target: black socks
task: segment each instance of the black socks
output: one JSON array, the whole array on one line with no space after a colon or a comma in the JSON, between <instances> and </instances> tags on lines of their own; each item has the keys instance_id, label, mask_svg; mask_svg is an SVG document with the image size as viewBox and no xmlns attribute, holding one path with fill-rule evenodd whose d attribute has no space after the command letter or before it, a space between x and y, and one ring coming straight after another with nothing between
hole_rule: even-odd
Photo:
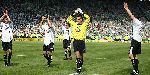
<instances>
[{"instance_id":1,"label":"black socks","mask_svg":"<svg viewBox=\"0 0 150 75\"><path fill-rule=\"evenodd\" d=\"M10 65L10 62L12 54L10 53L9 52L8 59L8 65Z\"/></svg>"},{"instance_id":2,"label":"black socks","mask_svg":"<svg viewBox=\"0 0 150 75\"><path fill-rule=\"evenodd\" d=\"M133 59L131 60L133 67L133 69L137 71L138 71L138 66L139 62L138 59Z\"/></svg>"},{"instance_id":3,"label":"black socks","mask_svg":"<svg viewBox=\"0 0 150 75\"><path fill-rule=\"evenodd\" d=\"M83 64L82 59L78 58L76 58L77 70L78 74L79 73L81 72L82 64Z\"/></svg>"},{"instance_id":4,"label":"black socks","mask_svg":"<svg viewBox=\"0 0 150 75\"><path fill-rule=\"evenodd\" d=\"M67 51L65 51L65 58L67 58Z\"/></svg>"},{"instance_id":5,"label":"black socks","mask_svg":"<svg viewBox=\"0 0 150 75\"><path fill-rule=\"evenodd\" d=\"M46 59L47 59L48 63L49 66L52 61L52 55L44 54L43 54Z\"/></svg>"},{"instance_id":6,"label":"black socks","mask_svg":"<svg viewBox=\"0 0 150 75\"><path fill-rule=\"evenodd\" d=\"M69 56L70 58L71 56L71 50L68 50Z\"/></svg>"},{"instance_id":7,"label":"black socks","mask_svg":"<svg viewBox=\"0 0 150 75\"><path fill-rule=\"evenodd\" d=\"M5 66L8 66L7 61L7 54L2 56L4 57L4 62Z\"/></svg>"}]
</instances>

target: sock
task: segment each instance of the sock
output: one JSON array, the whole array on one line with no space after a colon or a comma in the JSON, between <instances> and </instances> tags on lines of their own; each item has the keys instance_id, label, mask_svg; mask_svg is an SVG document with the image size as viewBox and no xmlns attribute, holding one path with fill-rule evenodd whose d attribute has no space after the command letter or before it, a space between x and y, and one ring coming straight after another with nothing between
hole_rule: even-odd
<instances>
[{"instance_id":1,"label":"sock","mask_svg":"<svg viewBox=\"0 0 150 75\"><path fill-rule=\"evenodd\" d=\"M7 64L7 54L2 56L4 57L4 62L6 66Z\"/></svg>"},{"instance_id":2,"label":"sock","mask_svg":"<svg viewBox=\"0 0 150 75\"><path fill-rule=\"evenodd\" d=\"M67 51L65 51L65 58L67 58Z\"/></svg>"},{"instance_id":3,"label":"sock","mask_svg":"<svg viewBox=\"0 0 150 75\"><path fill-rule=\"evenodd\" d=\"M68 53L69 53L69 57L71 57L71 50L69 50Z\"/></svg>"},{"instance_id":4,"label":"sock","mask_svg":"<svg viewBox=\"0 0 150 75\"><path fill-rule=\"evenodd\" d=\"M52 63L52 55L50 55L50 59Z\"/></svg>"},{"instance_id":5,"label":"sock","mask_svg":"<svg viewBox=\"0 0 150 75\"><path fill-rule=\"evenodd\" d=\"M137 71L138 71L138 66L139 62L138 59L133 59L131 60L133 67L133 69Z\"/></svg>"},{"instance_id":6,"label":"sock","mask_svg":"<svg viewBox=\"0 0 150 75\"><path fill-rule=\"evenodd\" d=\"M47 54L43 54L46 59L48 60L48 55Z\"/></svg>"},{"instance_id":7,"label":"sock","mask_svg":"<svg viewBox=\"0 0 150 75\"><path fill-rule=\"evenodd\" d=\"M76 58L77 70L81 70L82 66L81 68L81 62L82 62L80 58Z\"/></svg>"},{"instance_id":8,"label":"sock","mask_svg":"<svg viewBox=\"0 0 150 75\"><path fill-rule=\"evenodd\" d=\"M81 68L83 64L83 57L81 60Z\"/></svg>"},{"instance_id":9,"label":"sock","mask_svg":"<svg viewBox=\"0 0 150 75\"><path fill-rule=\"evenodd\" d=\"M53 62L52 61L52 55L49 55L48 60L49 63Z\"/></svg>"},{"instance_id":10,"label":"sock","mask_svg":"<svg viewBox=\"0 0 150 75\"><path fill-rule=\"evenodd\" d=\"M9 52L8 59L8 63L10 66L10 62L12 54L10 53Z\"/></svg>"}]
</instances>

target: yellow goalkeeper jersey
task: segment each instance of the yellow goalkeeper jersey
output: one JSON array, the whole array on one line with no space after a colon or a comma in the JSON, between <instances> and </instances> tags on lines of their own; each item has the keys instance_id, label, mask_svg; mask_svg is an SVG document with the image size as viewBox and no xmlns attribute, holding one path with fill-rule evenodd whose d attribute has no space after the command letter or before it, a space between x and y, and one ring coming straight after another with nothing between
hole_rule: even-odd
<instances>
[{"instance_id":1,"label":"yellow goalkeeper jersey","mask_svg":"<svg viewBox=\"0 0 150 75\"><path fill-rule=\"evenodd\" d=\"M78 25L74 20L73 22L73 17L71 15L67 18L67 22L71 25L72 31L72 37L77 40L84 40L86 37L86 30L88 26L90 21L90 17L86 14L84 14L85 19L82 25Z\"/></svg>"}]
</instances>

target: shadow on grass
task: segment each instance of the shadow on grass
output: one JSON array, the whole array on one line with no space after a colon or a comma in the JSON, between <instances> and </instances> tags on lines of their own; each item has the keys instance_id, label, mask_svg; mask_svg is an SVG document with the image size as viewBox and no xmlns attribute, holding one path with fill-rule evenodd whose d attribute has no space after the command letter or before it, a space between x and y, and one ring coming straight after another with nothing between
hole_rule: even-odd
<instances>
[{"instance_id":1,"label":"shadow on grass","mask_svg":"<svg viewBox=\"0 0 150 75\"><path fill-rule=\"evenodd\" d=\"M82 73L86 72L85 73L87 72L86 68L82 68L81 70L81 74ZM71 69L74 70L76 72L77 69L75 68Z\"/></svg>"},{"instance_id":2,"label":"shadow on grass","mask_svg":"<svg viewBox=\"0 0 150 75\"><path fill-rule=\"evenodd\" d=\"M4 60L0 58L0 61L2 61Z\"/></svg>"},{"instance_id":3,"label":"shadow on grass","mask_svg":"<svg viewBox=\"0 0 150 75\"><path fill-rule=\"evenodd\" d=\"M122 69L118 71L113 74L110 75L132 75L130 74L132 69L130 68L124 68L126 69Z\"/></svg>"},{"instance_id":4,"label":"shadow on grass","mask_svg":"<svg viewBox=\"0 0 150 75\"><path fill-rule=\"evenodd\" d=\"M87 68L82 68L82 72L87 72L86 69Z\"/></svg>"},{"instance_id":5,"label":"shadow on grass","mask_svg":"<svg viewBox=\"0 0 150 75\"><path fill-rule=\"evenodd\" d=\"M55 64L53 63L49 66L52 67L59 67L59 64Z\"/></svg>"},{"instance_id":6,"label":"shadow on grass","mask_svg":"<svg viewBox=\"0 0 150 75\"><path fill-rule=\"evenodd\" d=\"M50 68L57 68L55 67L60 68L59 64L56 64L52 63L51 65L50 63ZM44 67L48 67L49 68L47 64L45 64Z\"/></svg>"},{"instance_id":7,"label":"shadow on grass","mask_svg":"<svg viewBox=\"0 0 150 75\"><path fill-rule=\"evenodd\" d=\"M15 66L19 65L19 63L11 63L11 66Z\"/></svg>"}]
</instances>

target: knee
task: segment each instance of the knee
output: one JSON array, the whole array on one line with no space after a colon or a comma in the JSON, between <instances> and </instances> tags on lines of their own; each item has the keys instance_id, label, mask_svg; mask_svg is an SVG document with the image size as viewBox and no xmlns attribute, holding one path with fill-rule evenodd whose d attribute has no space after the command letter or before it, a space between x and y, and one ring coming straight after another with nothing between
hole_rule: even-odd
<instances>
[{"instance_id":1,"label":"knee","mask_svg":"<svg viewBox=\"0 0 150 75\"><path fill-rule=\"evenodd\" d=\"M81 56L79 51L77 51L75 52L76 58L80 58Z\"/></svg>"},{"instance_id":2,"label":"knee","mask_svg":"<svg viewBox=\"0 0 150 75\"><path fill-rule=\"evenodd\" d=\"M8 53L12 53L11 49L8 49Z\"/></svg>"},{"instance_id":3,"label":"knee","mask_svg":"<svg viewBox=\"0 0 150 75\"><path fill-rule=\"evenodd\" d=\"M43 55L46 55L47 54L46 51L43 51Z\"/></svg>"}]
</instances>

